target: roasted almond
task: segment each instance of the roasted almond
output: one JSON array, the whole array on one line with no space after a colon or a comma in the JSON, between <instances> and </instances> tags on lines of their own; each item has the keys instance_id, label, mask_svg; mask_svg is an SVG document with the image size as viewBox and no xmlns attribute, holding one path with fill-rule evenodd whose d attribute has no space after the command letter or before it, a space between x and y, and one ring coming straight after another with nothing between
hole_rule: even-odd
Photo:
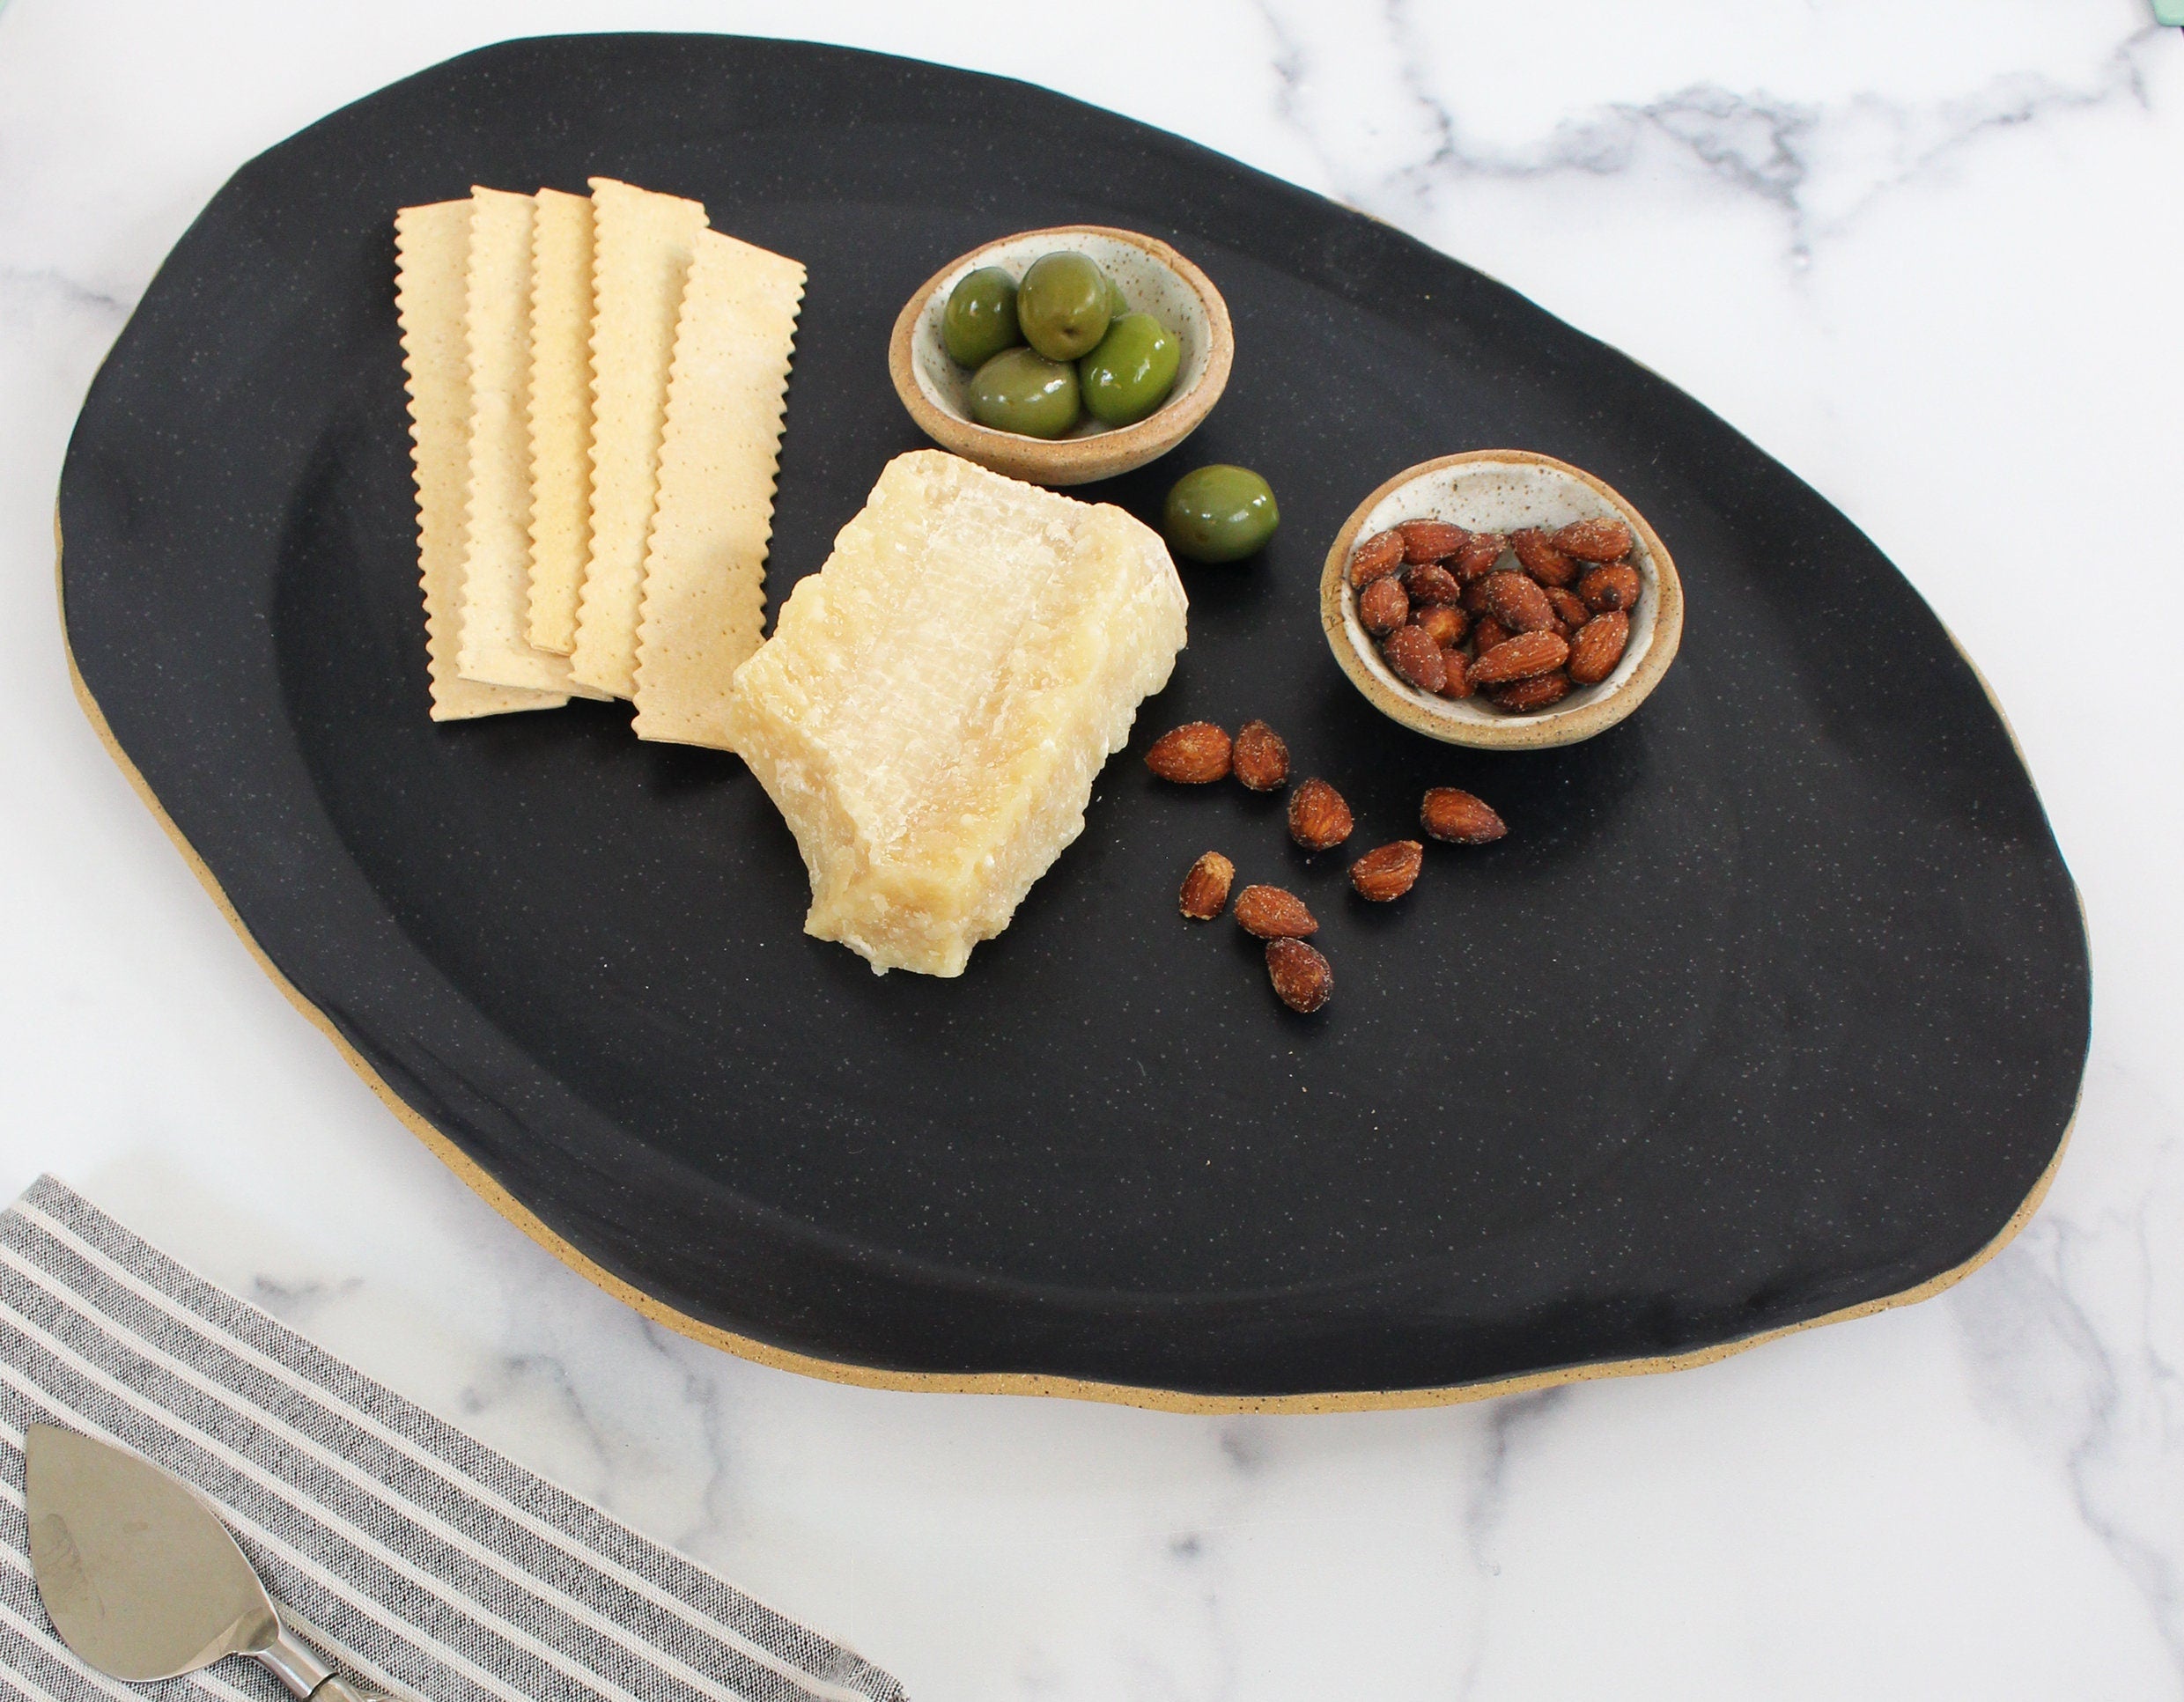
<instances>
[{"instance_id":1,"label":"roasted almond","mask_svg":"<svg viewBox=\"0 0 2184 1702\"><path fill-rule=\"evenodd\" d=\"M1245 931L1263 939L1303 937L1317 932L1318 925L1301 900L1285 889L1269 885L1249 885L1237 895L1234 909L1235 919Z\"/></svg>"},{"instance_id":2,"label":"roasted almond","mask_svg":"<svg viewBox=\"0 0 2184 1702\"><path fill-rule=\"evenodd\" d=\"M1577 578L1579 571L1575 562L1549 542L1546 534L1536 528L1524 528L1509 534L1509 546L1524 571L1544 587L1566 587Z\"/></svg>"},{"instance_id":3,"label":"roasted almond","mask_svg":"<svg viewBox=\"0 0 2184 1702\"><path fill-rule=\"evenodd\" d=\"M1383 845L1366 853L1352 865L1348 874L1354 889L1362 897L1372 902L1390 902L1405 895L1415 883L1422 865L1423 844L1420 842L1406 840Z\"/></svg>"},{"instance_id":4,"label":"roasted almond","mask_svg":"<svg viewBox=\"0 0 2184 1702\"><path fill-rule=\"evenodd\" d=\"M1493 689L1489 695L1502 708L1517 712L1527 712L1547 707L1561 700L1573 688L1568 673L1559 670L1535 675Z\"/></svg>"},{"instance_id":5,"label":"roasted almond","mask_svg":"<svg viewBox=\"0 0 2184 1702\"><path fill-rule=\"evenodd\" d=\"M1571 642L1568 669L1571 681L1577 685L1591 685L1605 680L1613 671L1627 648L1629 634L1629 616L1619 609L1596 615L1577 630Z\"/></svg>"},{"instance_id":6,"label":"roasted almond","mask_svg":"<svg viewBox=\"0 0 2184 1702\"><path fill-rule=\"evenodd\" d=\"M1235 872L1231 860L1217 851L1207 851L1195 862L1184 880L1179 895L1179 910L1184 917L1203 921L1217 918L1225 908Z\"/></svg>"},{"instance_id":7,"label":"roasted almond","mask_svg":"<svg viewBox=\"0 0 2184 1702\"><path fill-rule=\"evenodd\" d=\"M1546 594L1558 618L1573 630L1585 623L1591 616L1591 612L1574 593L1567 589L1556 587L1548 589Z\"/></svg>"},{"instance_id":8,"label":"roasted almond","mask_svg":"<svg viewBox=\"0 0 2184 1702\"><path fill-rule=\"evenodd\" d=\"M1485 582L1488 609L1502 625L1514 633L1540 631L1551 627L1556 616L1543 588L1524 574L1503 571L1490 575Z\"/></svg>"},{"instance_id":9,"label":"roasted almond","mask_svg":"<svg viewBox=\"0 0 2184 1702\"><path fill-rule=\"evenodd\" d=\"M1287 783L1289 770L1289 755L1285 741L1263 720L1255 719L1246 722L1236 736L1232 757L1233 770L1237 778L1249 789L1261 792L1277 790Z\"/></svg>"},{"instance_id":10,"label":"roasted almond","mask_svg":"<svg viewBox=\"0 0 2184 1702\"><path fill-rule=\"evenodd\" d=\"M1293 840L1308 851L1317 851L1332 848L1347 839L1354 828L1352 812L1339 792L1327 782L1316 777L1302 781L1294 792L1288 808L1288 822Z\"/></svg>"},{"instance_id":11,"label":"roasted almond","mask_svg":"<svg viewBox=\"0 0 2184 1702\"><path fill-rule=\"evenodd\" d=\"M1412 601L1418 604L1457 605L1462 596L1462 588L1453 575L1440 564L1428 564L1410 568L1405 577L1405 585Z\"/></svg>"},{"instance_id":12,"label":"roasted almond","mask_svg":"<svg viewBox=\"0 0 2184 1702\"><path fill-rule=\"evenodd\" d=\"M1461 609L1443 605L1431 605L1416 610L1412 621L1443 648L1460 643L1469 627L1469 617Z\"/></svg>"},{"instance_id":13,"label":"roasted almond","mask_svg":"<svg viewBox=\"0 0 2184 1702\"><path fill-rule=\"evenodd\" d=\"M1475 691L1469 679L1469 659L1458 648L1443 649L1444 682L1440 695L1453 699L1464 699L1472 696Z\"/></svg>"},{"instance_id":14,"label":"roasted almond","mask_svg":"<svg viewBox=\"0 0 2184 1702\"><path fill-rule=\"evenodd\" d=\"M1465 529L1444 521L1427 519L1403 522L1396 529L1403 537L1406 559L1413 564L1437 562L1456 553L1470 535Z\"/></svg>"},{"instance_id":15,"label":"roasted almond","mask_svg":"<svg viewBox=\"0 0 2184 1702\"><path fill-rule=\"evenodd\" d=\"M1404 563L1404 541L1399 532L1391 530L1378 534L1361 543L1353 556L1349 573L1352 585L1361 590L1374 581L1398 571Z\"/></svg>"},{"instance_id":16,"label":"roasted almond","mask_svg":"<svg viewBox=\"0 0 2184 1702\"><path fill-rule=\"evenodd\" d=\"M1159 737L1147 751L1144 763L1158 778L1185 784L1205 784L1222 779L1230 772L1232 745L1229 735L1218 726L1202 721L1183 725Z\"/></svg>"},{"instance_id":17,"label":"roasted almond","mask_svg":"<svg viewBox=\"0 0 2184 1702\"><path fill-rule=\"evenodd\" d=\"M1317 949L1299 939L1286 938L1269 941L1265 952L1269 977L1276 994L1291 1011L1306 1014L1315 1013L1328 1002L1334 983L1330 964Z\"/></svg>"},{"instance_id":18,"label":"roasted almond","mask_svg":"<svg viewBox=\"0 0 2184 1702\"><path fill-rule=\"evenodd\" d=\"M1391 576L1375 579L1358 594L1359 622L1375 637L1383 637L1404 624L1409 615L1410 598L1401 579Z\"/></svg>"},{"instance_id":19,"label":"roasted almond","mask_svg":"<svg viewBox=\"0 0 2184 1702\"><path fill-rule=\"evenodd\" d=\"M1642 583L1636 570L1624 562L1595 568L1587 571L1578 584L1578 593L1589 608L1597 613L1632 608L1639 597Z\"/></svg>"},{"instance_id":20,"label":"roasted almond","mask_svg":"<svg viewBox=\"0 0 2184 1702\"><path fill-rule=\"evenodd\" d=\"M1388 635L1382 650L1391 669L1407 683L1422 691L1437 695L1446 679L1441 648L1420 626L1406 625Z\"/></svg>"},{"instance_id":21,"label":"roasted almond","mask_svg":"<svg viewBox=\"0 0 2184 1702\"><path fill-rule=\"evenodd\" d=\"M1508 548L1507 542L1502 535L1494 534L1472 534L1457 551L1450 565L1460 583L1468 585L1488 573Z\"/></svg>"},{"instance_id":22,"label":"roasted almond","mask_svg":"<svg viewBox=\"0 0 2184 1702\"><path fill-rule=\"evenodd\" d=\"M1454 787L1432 788L1424 794L1420 814L1421 826L1429 836L1448 843L1469 845L1485 844L1506 836L1507 825L1494 809L1475 795Z\"/></svg>"},{"instance_id":23,"label":"roasted almond","mask_svg":"<svg viewBox=\"0 0 2184 1702\"><path fill-rule=\"evenodd\" d=\"M1482 689L1541 674L1562 667L1570 653L1568 642L1551 632L1541 631L1518 634L1478 656L1468 673L1472 687Z\"/></svg>"},{"instance_id":24,"label":"roasted almond","mask_svg":"<svg viewBox=\"0 0 2184 1702\"><path fill-rule=\"evenodd\" d=\"M1464 611L1476 618L1489 613L1488 589L1485 578L1465 584L1458 605Z\"/></svg>"},{"instance_id":25,"label":"roasted almond","mask_svg":"<svg viewBox=\"0 0 2184 1702\"><path fill-rule=\"evenodd\" d=\"M1472 630L1472 648L1474 655L1481 655L1502 643L1510 636L1507 630L1496 620L1488 615L1479 619Z\"/></svg>"},{"instance_id":26,"label":"roasted almond","mask_svg":"<svg viewBox=\"0 0 2184 1702\"><path fill-rule=\"evenodd\" d=\"M1627 556L1634 544L1630 527L1619 519L1596 518L1579 520L1565 526L1553 534L1552 546L1565 555L1588 561L1605 563L1617 561Z\"/></svg>"}]
</instances>

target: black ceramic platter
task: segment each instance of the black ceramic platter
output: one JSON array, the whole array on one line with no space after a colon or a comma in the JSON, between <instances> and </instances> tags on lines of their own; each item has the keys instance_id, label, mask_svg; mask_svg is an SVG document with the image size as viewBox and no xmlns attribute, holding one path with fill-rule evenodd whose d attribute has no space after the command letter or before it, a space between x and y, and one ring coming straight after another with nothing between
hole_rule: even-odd
<instances>
[{"instance_id":1,"label":"black ceramic platter","mask_svg":"<svg viewBox=\"0 0 2184 1702\"><path fill-rule=\"evenodd\" d=\"M1999 1246L2036 1202L2066 1138L2088 1043L2088 960L2073 887L2003 722L1933 614L1868 540L1808 487L1663 379L1402 233L1166 135L1018 84L828 47L652 34L519 41L453 61L336 113L241 169L170 255L89 392L61 486L65 625L88 703L270 968L434 1147L529 1233L659 1317L764 1359L879 1384L1052 1390L1177 1406L1385 1404L1693 1359L1939 1287ZM430 723L391 247L395 210L488 186L581 189L594 173L703 200L715 225L808 267L781 464L769 596L815 570L889 458L922 443L889 387L889 329L908 293L944 260L1007 231L1085 221L1155 233L1198 261L1227 296L1239 351L1228 393L1194 438L1150 468L1074 493L1152 516L1176 475L1215 460L1260 469L1280 496L1282 532L1248 565L1189 569L1190 648L1099 781L1086 829L959 980L889 974L801 932L807 880L788 832L737 759L635 740L624 705ZM1328 541L1361 495L1407 464L1470 447L1531 448L1590 469L1634 502L1673 550L1691 610L1679 661L1637 716L1589 743L1534 754L1466 753L1396 728L1345 682L1321 639L1315 580ZM1308 859L1286 838L1280 799L1154 782L1140 757L1168 726L1260 716L1352 801L1362 849L1413 834L1426 786L1474 789L1511 827L1488 849L1433 848L1416 890L1381 908L1349 897L1343 851ZM1310 1020L1275 1004L1255 941L1177 916L1180 876L1209 847L1307 899L1338 984Z\"/></svg>"}]
</instances>

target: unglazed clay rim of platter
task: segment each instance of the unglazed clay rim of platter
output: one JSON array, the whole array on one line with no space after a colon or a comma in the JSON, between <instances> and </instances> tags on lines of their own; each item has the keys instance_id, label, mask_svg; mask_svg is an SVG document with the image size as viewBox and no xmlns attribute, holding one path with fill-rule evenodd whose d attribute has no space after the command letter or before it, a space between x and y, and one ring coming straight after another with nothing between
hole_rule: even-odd
<instances>
[{"instance_id":1,"label":"unglazed clay rim of platter","mask_svg":"<svg viewBox=\"0 0 2184 1702\"><path fill-rule=\"evenodd\" d=\"M1680 582L1669 553L1641 512L1612 487L1575 466L1528 450L1487 449L1447 455L1411 467L1378 487L1351 513L1329 549L1321 579L1321 621L1330 648L1348 678L1376 709L1404 726L1441 741L1479 748L1529 749L1575 743L1605 731L1632 713L1659 682L1679 648L1685 614ZM1583 517L1619 518L1630 527L1635 542L1630 558L1642 582L1628 646L1614 671L1599 685L1578 688L1553 708L1524 715L1503 711L1478 698L1457 700L1422 694L1394 674L1359 619L1356 596L1347 585L1347 567L1359 539L1411 519L1442 519L1475 530L1506 530L1514 523L1507 514L1482 517L1479 505L1492 495L1527 490L1549 491L1558 506L1538 519L1553 527Z\"/></svg>"},{"instance_id":2,"label":"unglazed clay rim of platter","mask_svg":"<svg viewBox=\"0 0 2184 1702\"><path fill-rule=\"evenodd\" d=\"M1233 330L1224 299L1203 271L1171 246L1154 237L1114 227L1079 224L1022 232L983 245L943 266L913 293L896 318L890 341L889 365L896 392L920 429L942 447L1005 475L1048 485L1074 485L1116 476L1147 464L1177 446L1201 423L1225 389L1234 357ZM948 296L963 276L985 264L1000 264L1020 277L1031 259L1076 246L1115 272L1134 309L1154 313L1183 343L1176 388L1155 413L1127 427L1109 427L1087 420L1061 439L1041 439L980 425L967 416L962 396L970 375L954 363L941 342L941 327Z\"/></svg>"},{"instance_id":3,"label":"unglazed clay rim of platter","mask_svg":"<svg viewBox=\"0 0 2184 1702\"><path fill-rule=\"evenodd\" d=\"M61 605L71 679L97 735L266 973L395 1115L491 1206L573 1269L662 1325L762 1363L874 1388L1081 1397L1191 1412L1292 1411L1429 1405L1607 1376L1706 1364L1767 1340L1937 1293L1989 1257L2021 1227L2048 1190L2083 1079L2087 1004L2082 913L2018 750L1992 751L1987 719L2007 720L1902 577L1856 529L1787 471L1670 387L1479 276L1361 217L1260 179L1245 168L1025 86L840 50L694 36L573 37L496 46L436 69L321 121L240 171L180 244L91 387L63 475L61 505L70 529ZM1966 930L1997 962L2014 962L2043 1020L2018 1025L2038 1065L2010 1075L2029 1108L2023 1116L1946 1119L1921 1133L1918 1173L1941 1137L2011 1171L1976 1211L1937 1210L1898 1247L1878 1249L1805 1213L1789 1220L1800 1253L1827 1252L1848 1286L1745 1286L1695 1326L1673 1310L1692 1292L1676 1271L1639 1288L1620 1282L1555 1290L1562 1311L1605 1297L1626 1315L1632 1293L1662 1297L1636 1330L1592 1321L1567 1337L1465 1343L1472 1310L1441 1279L1444 1249L1346 1277L1330 1308L1300 1307L1310 1285L1288 1282L1237 1311L1238 1291L1217 1271L1185 1275L1134 1309L1118 1297L1148 1291L1130 1278L1091 1289L1024 1272L1013 1218L1000 1215L976 1264L948 1248L910 1266L823 1210L784 1224L777 1201L738 1193L721 1211L671 1191L727 1197L742 1180L691 1169L658 1123L665 1094L640 1092L619 1118L595 1108L614 1084L548 1054L545 1044L600 1044L610 1063L633 1056L627 1013L587 1027L549 1021L544 1034L515 1030L489 1014L505 982L426 946L504 961L467 904L432 910L451 846L473 858L495 855L501 842L475 832L419 843L402 811L417 799L507 801L528 813L531 798L563 795L498 788L498 751L575 753L551 773L579 768L586 742L621 730L587 706L570 712L588 725L574 741L539 717L490 718L465 728L429 727L394 687L420 670L388 647L412 631L417 610L412 528L395 497L400 394L391 381L363 387L378 438L361 440L345 427L362 358L384 360L390 327L380 259L386 211L417 192L459 194L469 178L446 164L497 114L543 147L539 181L579 176L583 136L570 134L606 63L617 86L646 92L614 120L616 146L681 162L675 181L737 184L751 210L751 233L795 250L809 230L831 267L866 268L836 279L876 341L893 323L885 314L905 273L874 254L865 214L892 193L906 224L930 214L928 253L961 239L966 205L989 208L973 230L1050 216L1087 159L1105 181L1138 166L1141 200L1193 210L1188 244L1211 255L1242 254L1307 291L1287 311L1331 323L1369 307L1363 354L1426 408L1453 387L1490 394L1513 371L1537 375L1542 407L1561 408L1580 438L1601 408L1668 445L1656 512L1667 507L1708 511L1716 579L1764 596L1772 552L1786 520L1840 552L1846 582L1912 619L1870 623L1850 677L1874 677L1936 706L1968 737L1941 754L1994 784L2011 832L1998 866L2040 926L2013 924L2000 947L1979 927ZM796 402L808 448L791 453L779 517L783 564L816 563L827 530L869 490L870 359L808 362ZM1302 726L1324 712L1309 627L1215 634L1193 659L1199 686L1273 687ZM1091 1007L1110 1034L1142 1047L1139 976L1150 1000L1187 997L1192 990L1163 963L1137 964L1121 1004L1096 987ZM774 823L737 866L778 877L778 916L719 936L754 946L792 938L791 899L801 899ZM984 114L938 192L931 155L901 147L902 114ZM1841 843L1883 850L1907 829L1871 820L1901 802L1885 770L1856 776L1841 798L1864 819L1841 823ZM1728 783L1740 751L1770 760L1773 735L1810 726L1817 701L1797 693L1764 699L1767 737L1701 753L1717 761L1693 783ZM268 299L292 305L301 286L323 306L276 317L281 360L196 383L205 348L257 347ZM624 815L600 837L663 878L722 868L723 848L712 835L688 856L648 854L668 835L638 833ZM845 117L838 162L853 170L797 175L793 164L816 151L797 133L812 87L825 87ZM1750 823L1737 890L1763 896L1774 890L1760 847L1783 844L1811 823L1787 814ZM1116 1153L1141 1150L1145 1118L1088 1116L1067 1132ZM1379 778L1410 785L1424 748L1369 740L1360 757ZM996 185L989 170L1010 146L1063 162L1047 181ZM1938 789L1916 825L1945 846L1972 807ZM394 767L344 792L353 770L331 767L385 732ZM1280 395L1239 393L1252 419L1293 442L1295 421ZM791 1100L767 1125L793 1134L823 1120L839 1097ZM1738 1142L1696 1116L1684 1126L1691 1152L1734 1159ZM802 1162L845 1160L836 1174L861 1177L871 1152L815 1141ZM724 999L720 976L678 963L670 991ZM683 117L726 98L743 129L689 131ZM169 651L177 619L199 623L187 667L147 667ZM1849 1136L1840 1150L1889 1145L1856 1109L1837 1110ZM1199 1007L1210 1033L1253 1035L1255 1017ZM1359 302L1360 276L1415 279L1422 287ZM1639 728L1642 745L1697 737L1686 716ZM676 1083L716 1086L724 1053L701 1053ZM1108 866L1159 873L1169 891L1174 868L1140 840L1136 859ZM651 1167L597 1191L601 1165L627 1153ZM1370 468L1373 415L1360 414L1350 478ZM1994 1030L1988 1001L1965 999L1959 1014L1974 1038ZM1733 1256L1779 1270L1769 1240L1739 1238ZM630 910L658 921L668 888L637 886ZM300 401L344 421L331 438L289 411ZM731 1090L725 1117L758 1117L768 1098ZM619 792L658 791L658 777L617 763ZM772 1015L790 1002L753 977L747 1003ZM1544 800L1568 758L1524 768ZM870 995L871 978L841 961L815 966ZM1112 807L1158 808L1156 790L1125 787ZM1200 1321L1210 1351L1183 1355L1167 1350ZM1613 771L1634 775L1626 738L1599 749ZM233 475L234 444L280 453ZM1636 813L1606 807L1590 813L1603 836ZM326 168L362 151L378 162L363 178ZM1404 365L1421 348L1450 356L1419 370L1409 391ZM902 154L893 175L861 175L880 149ZM1128 1190L1071 1201L1079 1213L1128 1200ZM840 1020L843 1000L814 996L795 1007ZM1809 965L1784 962L1775 991L1809 981ZM287 243L252 243L276 207ZM144 501L161 511L158 538L131 522ZM1770 1210L1736 1219L1781 1242ZM1863 767L1870 751L1847 748L1826 774ZM1721 888L1693 884L1701 916L1718 910ZM933 1072L936 1106L956 1094L953 1072ZM1900 1166L1846 1167L1853 1180L1900 1175ZM341 690L321 696L323 665L347 670ZM1234 1222L1226 1194L1196 1224ZM1782 655L1731 657L1742 678ZM1367 1306L1347 1291L1369 1279L1384 1296ZM1155 937L1110 910L1120 938ZM280 801L277 847L265 832L269 799ZM845 1309L834 1297L870 1289L872 1306ZM1273 1178L1283 1210L1302 1209L1281 1175ZM1294 1123L1300 1155L1326 1144ZM1234 1353L1241 1337L1276 1344L1275 1352ZM662 1238L679 1235L678 1263L657 1257ZM1688 1179L1688 1165L1671 1161L1653 1180ZM1487 1272L1465 1260L1462 1282L1475 1289ZM1023 1151L1022 1124L992 1130ZM1951 1038L1946 1023L1920 1030L1936 1046ZM625 1197L657 1215L615 1214ZM1105 854L1125 858L1131 836L1117 835ZM1083 889L1094 915L1105 902L1095 881ZM761 1303L785 1291L795 1315ZM1435 1279L1406 1284L1406 1271L1426 1265ZM969 1293L991 1303L984 1313L955 1302ZM1293 665L1267 682L1273 654ZM925 1133L960 1145L943 1122ZM715 1274L732 1266L747 1273L733 1286ZM1383 1337L1407 1337L1392 1352L1376 1351ZM1269 291L1258 308L1274 312L1282 298Z\"/></svg>"}]
</instances>

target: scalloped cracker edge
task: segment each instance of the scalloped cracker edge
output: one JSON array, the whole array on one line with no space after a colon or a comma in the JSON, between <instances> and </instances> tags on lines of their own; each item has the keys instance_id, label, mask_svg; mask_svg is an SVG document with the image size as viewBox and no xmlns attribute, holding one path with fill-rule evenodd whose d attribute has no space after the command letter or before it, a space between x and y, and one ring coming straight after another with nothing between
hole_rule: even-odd
<instances>
[{"instance_id":1,"label":"scalloped cracker edge","mask_svg":"<svg viewBox=\"0 0 2184 1702\"><path fill-rule=\"evenodd\" d=\"M532 437L528 638L533 646L566 656L574 647L579 598L589 555L590 532L592 409L590 341L594 312L594 216L590 197L542 188L535 198L531 307L529 410Z\"/></svg>"},{"instance_id":2,"label":"scalloped cracker edge","mask_svg":"<svg viewBox=\"0 0 2184 1702\"><path fill-rule=\"evenodd\" d=\"M653 510L676 324L695 237L707 221L701 203L593 177L594 308L590 346L594 409L589 552L572 659L573 679L622 698L633 696L647 534Z\"/></svg>"},{"instance_id":3,"label":"scalloped cracker edge","mask_svg":"<svg viewBox=\"0 0 2184 1702\"><path fill-rule=\"evenodd\" d=\"M465 546L470 404L465 317L472 204L466 199L401 209L396 215L396 311L401 331L417 505L420 585L425 612L426 644L432 719L449 720L561 705L565 695L481 683L460 678L456 666L460 645L459 594Z\"/></svg>"},{"instance_id":4,"label":"scalloped cracker edge","mask_svg":"<svg viewBox=\"0 0 2184 1702\"><path fill-rule=\"evenodd\" d=\"M605 695L572 682L567 657L539 650L528 642L530 586L530 428L528 405L534 199L529 195L474 186L466 283L466 322L470 400L466 542L461 581L458 671L466 679L487 684L594 696Z\"/></svg>"},{"instance_id":5,"label":"scalloped cracker edge","mask_svg":"<svg viewBox=\"0 0 2184 1702\"><path fill-rule=\"evenodd\" d=\"M640 738L732 748L725 725L731 675L759 646L764 622L764 582L797 316L807 278L802 264L714 231L697 232L676 333L659 468L657 499L646 560L635 684L635 731Z\"/></svg>"}]
</instances>

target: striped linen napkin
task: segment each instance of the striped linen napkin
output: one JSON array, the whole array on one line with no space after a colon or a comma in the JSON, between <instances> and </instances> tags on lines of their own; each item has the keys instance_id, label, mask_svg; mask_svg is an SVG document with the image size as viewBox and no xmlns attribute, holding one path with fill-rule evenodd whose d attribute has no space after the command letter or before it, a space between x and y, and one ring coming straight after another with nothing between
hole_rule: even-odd
<instances>
[{"instance_id":1,"label":"striped linen napkin","mask_svg":"<svg viewBox=\"0 0 2184 1702\"><path fill-rule=\"evenodd\" d=\"M173 1262L48 1175L0 1216L0 1698L64 1698L66 1702L272 1702L284 1692L256 1663L236 1660L142 1691L94 1674L64 1648L47 1622L28 1569L21 1449L27 1424L43 1420L130 1448L211 1496L295 1628L351 1673L424 1702L891 1702L904 1693L892 1677L478 1443Z\"/></svg>"}]
</instances>

